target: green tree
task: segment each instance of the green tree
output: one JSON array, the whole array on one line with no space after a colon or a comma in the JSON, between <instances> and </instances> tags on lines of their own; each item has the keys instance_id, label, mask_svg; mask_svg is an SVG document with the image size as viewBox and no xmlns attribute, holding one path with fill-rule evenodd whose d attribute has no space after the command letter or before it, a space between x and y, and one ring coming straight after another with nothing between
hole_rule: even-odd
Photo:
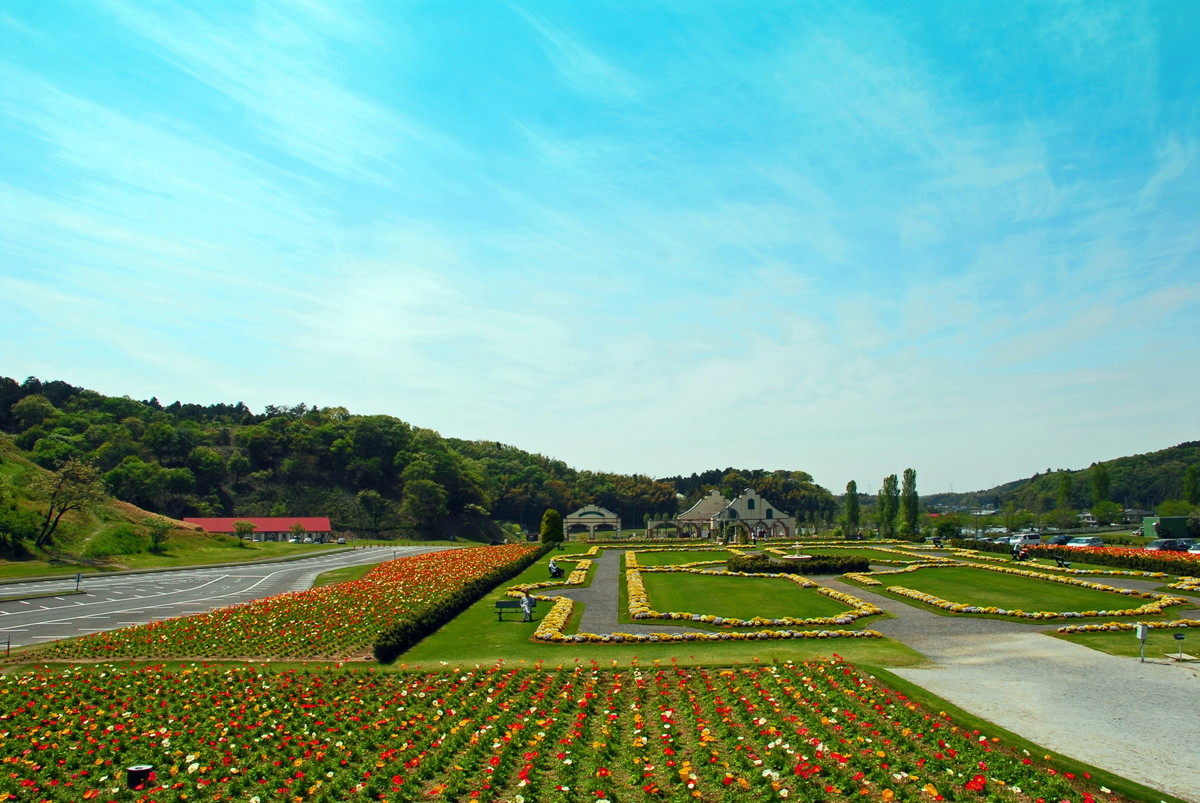
<instances>
[{"instance_id":1,"label":"green tree","mask_svg":"<svg viewBox=\"0 0 1200 803\"><path fill-rule=\"evenodd\" d=\"M160 554L165 550L168 534L174 529L174 525L170 520L155 516L147 524L147 529L150 541L149 552L156 554Z\"/></svg>"},{"instance_id":2,"label":"green tree","mask_svg":"<svg viewBox=\"0 0 1200 803\"><path fill-rule=\"evenodd\" d=\"M1184 501L1193 506L1200 505L1200 481L1197 476L1198 468L1196 464L1192 464L1187 469L1184 476L1183 495Z\"/></svg>"},{"instance_id":3,"label":"green tree","mask_svg":"<svg viewBox=\"0 0 1200 803\"><path fill-rule=\"evenodd\" d=\"M232 483L236 485L242 477L246 476L251 471L251 465L249 460L241 451L235 451L230 455L226 465L227 474L231 477Z\"/></svg>"},{"instance_id":4,"label":"green tree","mask_svg":"<svg viewBox=\"0 0 1200 803\"><path fill-rule=\"evenodd\" d=\"M1093 463L1091 474L1091 480L1093 496L1093 503L1109 501L1111 489L1111 481L1109 471L1104 462Z\"/></svg>"},{"instance_id":5,"label":"green tree","mask_svg":"<svg viewBox=\"0 0 1200 803\"><path fill-rule=\"evenodd\" d=\"M25 430L42 425L59 414L59 410L44 396L40 394L34 394L25 397L12 406L11 414L20 429Z\"/></svg>"},{"instance_id":6,"label":"green tree","mask_svg":"<svg viewBox=\"0 0 1200 803\"><path fill-rule=\"evenodd\" d=\"M1118 503L1107 500L1103 500L1092 505L1091 512L1097 523L1103 525L1111 524L1117 521L1122 517L1123 509Z\"/></svg>"},{"instance_id":7,"label":"green tree","mask_svg":"<svg viewBox=\"0 0 1200 803\"><path fill-rule=\"evenodd\" d=\"M373 489L367 489L358 492L355 497L355 501L357 508L357 520L356 529L369 532L376 537L391 524L394 517L394 508L392 502Z\"/></svg>"},{"instance_id":8,"label":"green tree","mask_svg":"<svg viewBox=\"0 0 1200 803\"><path fill-rule=\"evenodd\" d=\"M902 528L906 535L914 535L919 533L919 498L916 486L916 471L909 468L904 470L900 500L900 508Z\"/></svg>"},{"instance_id":9,"label":"green tree","mask_svg":"<svg viewBox=\"0 0 1200 803\"><path fill-rule=\"evenodd\" d=\"M1071 509L1072 483L1071 475L1067 472L1060 472L1056 493L1056 506L1059 511Z\"/></svg>"},{"instance_id":10,"label":"green tree","mask_svg":"<svg viewBox=\"0 0 1200 803\"><path fill-rule=\"evenodd\" d=\"M400 509L401 513L410 520L418 530L427 530L433 526L437 519L447 514L447 492L439 483L426 479L416 479L405 482L404 493Z\"/></svg>"},{"instance_id":11,"label":"green tree","mask_svg":"<svg viewBox=\"0 0 1200 803\"><path fill-rule=\"evenodd\" d=\"M298 540L302 539L305 535L306 531L304 525L299 522L294 522L289 529L292 534L292 536Z\"/></svg>"},{"instance_id":12,"label":"green tree","mask_svg":"<svg viewBox=\"0 0 1200 803\"><path fill-rule=\"evenodd\" d=\"M896 534L896 520L899 509L900 488L898 478L894 473L884 478L883 485L877 495L877 513L881 538L887 539L894 538Z\"/></svg>"},{"instance_id":13,"label":"green tree","mask_svg":"<svg viewBox=\"0 0 1200 803\"><path fill-rule=\"evenodd\" d=\"M555 509L551 508L545 511L542 518L540 528L540 541L543 543L556 545L561 543L564 539L562 517Z\"/></svg>"},{"instance_id":14,"label":"green tree","mask_svg":"<svg viewBox=\"0 0 1200 803\"><path fill-rule=\"evenodd\" d=\"M961 524L959 518L954 514L946 514L938 518L934 531L935 537L945 540L959 537L961 533Z\"/></svg>"},{"instance_id":15,"label":"green tree","mask_svg":"<svg viewBox=\"0 0 1200 803\"><path fill-rule=\"evenodd\" d=\"M238 539L239 545L243 545L245 541L251 538L257 526L254 522L246 520L233 521L234 532Z\"/></svg>"},{"instance_id":16,"label":"green tree","mask_svg":"<svg viewBox=\"0 0 1200 803\"><path fill-rule=\"evenodd\" d=\"M35 546L41 549L49 545L63 518L69 512L86 510L101 502L106 496L99 470L89 463L73 458L64 463L54 472L38 476L30 485L31 496L46 505L45 513L34 540Z\"/></svg>"},{"instance_id":17,"label":"green tree","mask_svg":"<svg viewBox=\"0 0 1200 803\"><path fill-rule=\"evenodd\" d=\"M852 480L846 484L845 502L846 531L847 535L853 535L857 533L859 529L861 516L861 508L856 481Z\"/></svg>"},{"instance_id":18,"label":"green tree","mask_svg":"<svg viewBox=\"0 0 1200 803\"><path fill-rule=\"evenodd\" d=\"M1157 515L1162 517L1188 516L1193 508L1186 501L1178 499L1167 499L1160 503L1156 508Z\"/></svg>"}]
</instances>

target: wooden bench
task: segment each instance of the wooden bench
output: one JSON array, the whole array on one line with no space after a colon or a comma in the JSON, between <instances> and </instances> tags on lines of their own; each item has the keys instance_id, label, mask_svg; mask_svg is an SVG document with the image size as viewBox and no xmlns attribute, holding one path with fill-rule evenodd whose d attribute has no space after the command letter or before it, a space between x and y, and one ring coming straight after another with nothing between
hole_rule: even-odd
<instances>
[{"instance_id":1,"label":"wooden bench","mask_svg":"<svg viewBox=\"0 0 1200 803\"><path fill-rule=\"evenodd\" d=\"M1070 568L1071 563L1061 558L1057 557L1055 559L1058 568Z\"/></svg>"},{"instance_id":2,"label":"wooden bench","mask_svg":"<svg viewBox=\"0 0 1200 803\"><path fill-rule=\"evenodd\" d=\"M515 610L519 611L521 604L520 600L510 599L499 600L495 603L495 607L498 617L498 621L503 621L503 616L506 610ZM536 600L533 607L536 609Z\"/></svg>"}]
</instances>

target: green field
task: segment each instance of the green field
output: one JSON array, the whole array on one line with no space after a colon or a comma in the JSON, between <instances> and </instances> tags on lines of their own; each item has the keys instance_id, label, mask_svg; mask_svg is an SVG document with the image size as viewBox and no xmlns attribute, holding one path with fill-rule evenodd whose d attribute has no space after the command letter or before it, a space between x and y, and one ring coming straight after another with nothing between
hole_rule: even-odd
<instances>
[{"instance_id":1,"label":"green field","mask_svg":"<svg viewBox=\"0 0 1200 803\"><path fill-rule=\"evenodd\" d=\"M1145 654L1146 660L1162 660L1168 656L1177 657L1181 651L1186 655L1200 655L1200 629L1196 628L1151 629L1146 640ZM1141 644L1132 631L1065 634L1055 634L1060 638L1112 655L1127 657L1138 657L1141 651ZM1178 641L1173 637L1177 634L1183 634L1184 640Z\"/></svg>"},{"instance_id":2,"label":"green field","mask_svg":"<svg viewBox=\"0 0 1200 803\"><path fill-rule=\"evenodd\" d=\"M1140 598L1015 575L967 567L921 569L915 572L876 578L887 586L898 585L933 595L948 601L983 607L996 607L1011 610L1065 612L1099 610L1120 610L1136 608L1148 601Z\"/></svg>"},{"instance_id":3,"label":"green field","mask_svg":"<svg viewBox=\"0 0 1200 803\"><path fill-rule=\"evenodd\" d=\"M849 610L846 605L783 578L749 577L684 573L664 573L649 572L641 574L652 609L661 612L684 612L747 619L755 617L772 618L792 617L803 618L836 616Z\"/></svg>"}]
</instances>

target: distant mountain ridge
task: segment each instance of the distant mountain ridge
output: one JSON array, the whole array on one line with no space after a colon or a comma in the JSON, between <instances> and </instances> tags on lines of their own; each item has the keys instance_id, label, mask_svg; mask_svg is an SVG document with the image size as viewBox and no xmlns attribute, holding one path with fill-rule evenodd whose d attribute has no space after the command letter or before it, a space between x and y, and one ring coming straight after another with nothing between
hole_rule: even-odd
<instances>
[{"instance_id":1,"label":"distant mountain ridge","mask_svg":"<svg viewBox=\"0 0 1200 803\"><path fill-rule=\"evenodd\" d=\"M1162 450L1103 461L1108 471L1111 485L1110 500L1127 508L1152 510L1163 501L1183 498L1185 476L1189 466L1200 465L1200 441L1189 441ZM963 508L991 507L998 508L1011 501L1019 508L1035 511L1051 509L1056 503L1059 486L1064 474L1071 479L1070 506L1084 511L1093 504L1092 491L1094 464L1082 469L1047 469L1028 478L1010 481L986 490L961 493L942 493L922 495L922 504L930 508L941 507Z\"/></svg>"},{"instance_id":2,"label":"distant mountain ridge","mask_svg":"<svg viewBox=\"0 0 1200 803\"><path fill-rule=\"evenodd\" d=\"M645 519L670 517L716 487L729 498L749 487L804 523L832 524L838 513L842 497L820 486L804 471L724 468L666 478L588 471L499 442L448 438L387 415L356 415L341 407L271 406L256 414L241 403L206 405L112 397L62 382L0 377L0 428L31 461L46 469L71 456L97 464L112 495L146 510L172 516L329 515L338 527L376 533L416 529L430 533L485 517L512 523L522 530L535 529L547 507L564 514L591 502L619 512L626 527L640 527ZM1186 469L1200 463L1200 440L1162 450L1105 461L1111 480L1110 500L1129 508L1152 509L1164 500L1182 498ZM923 494L922 509L1000 507L1008 502L1037 513L1053 509L1064 473L1071 481L1070 506L1084 511L1092 504L1092 467L1075 470L1053 470L977 492ZM859 494L865 507L874 506L874 497Z\"/></svg>"}]
</instances>

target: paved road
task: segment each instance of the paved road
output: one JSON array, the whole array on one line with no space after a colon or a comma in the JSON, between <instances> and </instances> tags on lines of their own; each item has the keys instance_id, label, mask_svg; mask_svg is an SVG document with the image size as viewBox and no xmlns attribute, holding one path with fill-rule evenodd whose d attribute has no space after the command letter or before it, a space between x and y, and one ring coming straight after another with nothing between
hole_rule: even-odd
<instances>
[{"instance_id":1,"label":"paved road","mask_svg":"<svg viewBox=\"0 0 1200 803\"><path fill-rule=\"evenodd\" d=\"M383 547L331 552L299 560L146 573L127 573L115 575L85 575L80 582L81 594L75 594L75 577L51 580L0 585L0 623L0 651L7 639L13 648L180 616L189 615L286 592L307 590L319 574L340 567L376 563L449 547ZM21 596L27 599L6 599Z\"/></svg>"}]
</instances>

